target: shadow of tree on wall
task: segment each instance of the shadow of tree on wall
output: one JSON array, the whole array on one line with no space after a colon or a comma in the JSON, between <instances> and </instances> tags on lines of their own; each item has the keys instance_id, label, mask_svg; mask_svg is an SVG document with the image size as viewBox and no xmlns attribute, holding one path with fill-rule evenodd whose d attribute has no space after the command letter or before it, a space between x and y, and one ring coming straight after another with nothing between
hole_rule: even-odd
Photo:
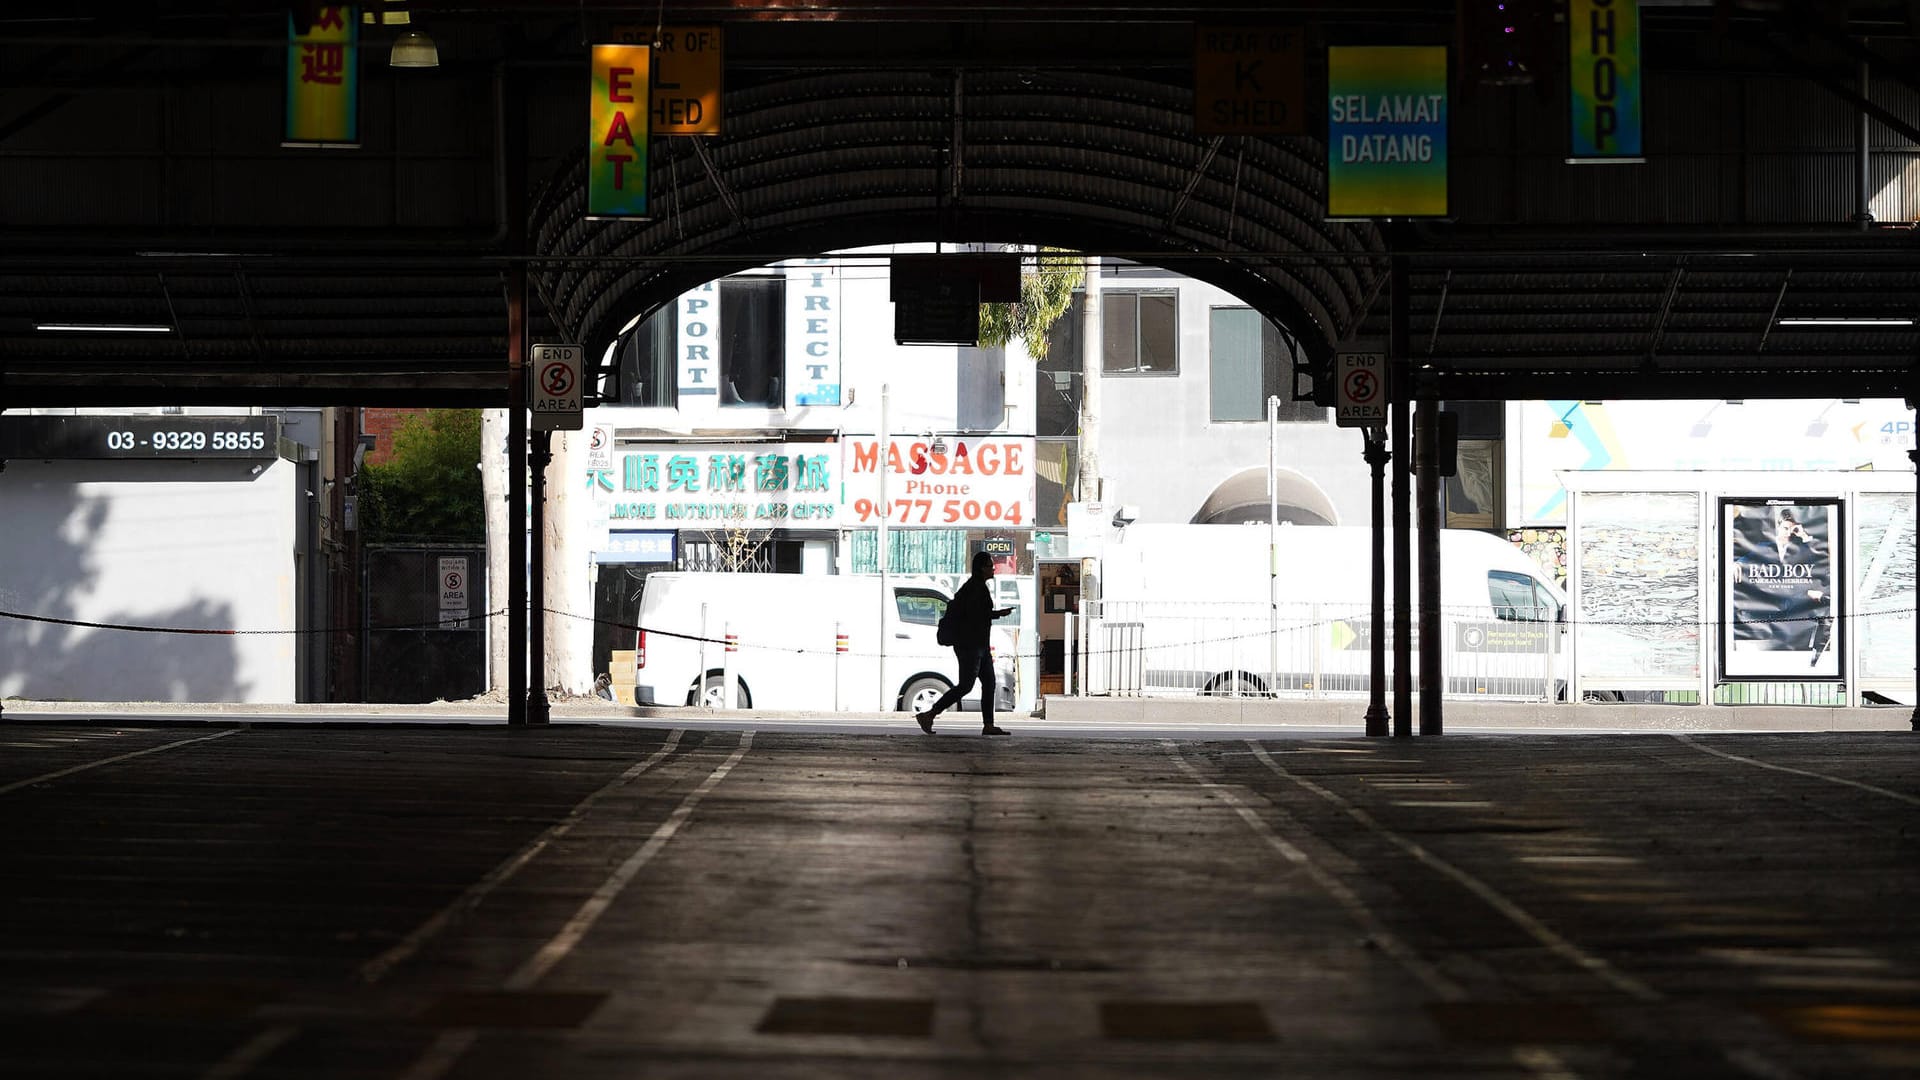
<instances>
[{"instance_id":1,"label":"shadow of tree on wall","mask_svg":"<svg viewBox=\"0 0 1920 1080\"><path fill-rule=\"evenodd\" d=\"M107 533L115 511L111 497L85 495L78 483L86 474L76 468L15 461L0 476L0 610L54 619L191 629L233 628L234 610L226 603L203 599L167 608L83 605L86 596L101 585L98 540ZM233 637L221 635L152 633L50 623L0 616L0 697L40 700L117 701L239 701L249 688L239 681L240 657Z\"/></svg>"}]
</instances>

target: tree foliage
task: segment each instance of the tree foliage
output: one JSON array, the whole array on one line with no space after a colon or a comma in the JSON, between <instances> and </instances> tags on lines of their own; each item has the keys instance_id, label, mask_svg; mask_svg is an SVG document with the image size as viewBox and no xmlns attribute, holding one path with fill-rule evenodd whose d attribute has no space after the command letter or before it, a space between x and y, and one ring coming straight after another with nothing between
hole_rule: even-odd
<instances>
[{"instance_id":1,"label":"tree foliage","mask_svg":"<svg viewBox=\"0 0 1920 1080\"><path fill-rule=\"evenodd\" d=\"M980 345L988 347L1004 346L1018 337L1036 362L1046 358L1051 327L1069 310L1074 292L1084 282L1084 261L1064 249L1041 247L1037 258L1030 255L1031 267L1022 273L1020 302L980 304Z\"/></svg>"},{"instance_id":2,"label":"tree foliage","mask_svg":"<svg viewBox=\"0 0 1920 1080\"><path fill-rule=\"evenodd\" d=\"M476 409L434 410L409 416L393 436L393 452L385 463L362 465L357 484L362 526L370 544L414 541L485 542L483 479L478 466L481 456L481 411Z\"/></svg>"}]
</instances>

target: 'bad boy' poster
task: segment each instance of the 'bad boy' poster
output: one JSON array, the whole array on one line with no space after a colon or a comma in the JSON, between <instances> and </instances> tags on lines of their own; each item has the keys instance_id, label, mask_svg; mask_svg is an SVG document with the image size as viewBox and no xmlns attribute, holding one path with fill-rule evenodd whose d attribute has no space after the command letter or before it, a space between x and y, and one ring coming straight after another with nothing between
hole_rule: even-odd
<instances>
[{"instance_id":1,"label":"'bad boy' poster","mask_svg":"<svg viewBox=\"0 0 1920 1080\"><path fill-rule=\"evenodd\" d=\"M1722 673L1727 678L1826 680L1841 678L1841 608L1837 588L1841 580L1841 506L1838 500L1729 499L1721 501L1722 577Z\"/></svg>"}]
</instances>

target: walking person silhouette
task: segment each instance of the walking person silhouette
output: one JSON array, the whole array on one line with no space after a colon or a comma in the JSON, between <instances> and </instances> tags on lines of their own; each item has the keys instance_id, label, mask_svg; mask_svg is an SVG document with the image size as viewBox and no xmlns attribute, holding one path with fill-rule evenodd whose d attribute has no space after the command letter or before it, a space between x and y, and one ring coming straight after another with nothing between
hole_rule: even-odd
<instances>
[{"instance_id":1,"label":"walking person silhouette","mask_svg":"<svg viewBox=\"0 0 1920 1080\"><path fill-rule=\"evenodd\" d=\"M982 733L989 736L1010 734L994 724L994 707L997 690L990 645L991 620L1012 613L1012 607L994 609L986 586L995 573L992 554L982 551L972 557L970 577L953 596L942 619L945 643L952 645L958 664L958 681L929 709L915 716L924 733L933 734L933 721L943 711L961 701L978 681L981 686Z\"/></svg>"}]
</instances>

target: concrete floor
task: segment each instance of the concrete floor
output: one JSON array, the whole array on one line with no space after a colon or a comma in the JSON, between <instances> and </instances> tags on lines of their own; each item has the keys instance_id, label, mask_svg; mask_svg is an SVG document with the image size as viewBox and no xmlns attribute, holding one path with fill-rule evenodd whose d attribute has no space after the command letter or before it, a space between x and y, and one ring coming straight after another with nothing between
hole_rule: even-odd
<instances>
[{"instance_id":1,"label":"concrete floor","mask_svg":"<svg viewBox=\"0 0 1920 1080\"><path fill-rule=\"evenodd\" d=\"M967 717L940 736L563 725L549 728L79 725L12 718L0 727L0 1076L13 1077L1050 1077L1858 1077L1920 1074L1920 737L1912 733L1509 735L1378 741L1345 735L1217 740L1037 738L981 739Z\"/></svg>"}]
</instances>

